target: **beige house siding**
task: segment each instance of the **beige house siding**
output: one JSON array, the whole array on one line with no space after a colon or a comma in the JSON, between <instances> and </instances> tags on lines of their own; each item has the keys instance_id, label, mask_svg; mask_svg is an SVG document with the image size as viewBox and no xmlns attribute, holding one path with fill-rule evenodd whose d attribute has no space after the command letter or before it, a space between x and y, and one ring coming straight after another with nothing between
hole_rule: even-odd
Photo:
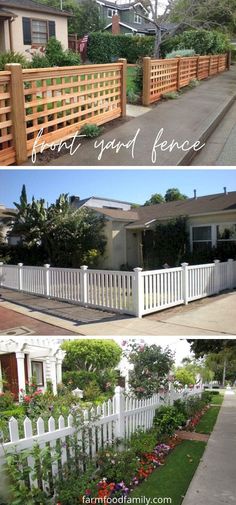
<instances>
[{"instance_id":1,"label":"beige house siding","mask_svg":"<svg viewBox=\"0 0 236 505\"><path fill-rule=\"evenodd\" d=\"M11 9L17 16L12 23L13 43L13 50L22 53L26 53L26 56L30 59L31 57L29 52L32 48L31 49L31 45L24 45L23 32L22 18L25 17L33 19L37 19L49 21L55 21L56 38L62 43L64 49L68 49L68 26L67 17L59 16L46 13L28 11L26 10ZM9 35L8 22L5 22L4 29L5 27L5 49L6 51L10 50L10 44ZM0 40L0 48L1 46L1 38Z\"/></svg>"}]
</instances>

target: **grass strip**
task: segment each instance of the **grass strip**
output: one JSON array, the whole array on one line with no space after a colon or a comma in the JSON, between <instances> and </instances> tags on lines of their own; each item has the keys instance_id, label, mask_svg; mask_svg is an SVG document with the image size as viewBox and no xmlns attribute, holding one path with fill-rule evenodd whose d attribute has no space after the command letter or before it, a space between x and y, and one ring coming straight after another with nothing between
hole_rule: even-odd
<instances>
[{"instance_id":1,"label":"grass strip","mask_svg":"<svg viewBox=\"0 0 236 505\"><path fill-rule=\"evenodd\" d=\"M155 498L160 498L163 503L171 503L171 505L180 505L182 502L190 483L197 468L206 446L206 442L185 440L172 451L169 455L164 466L160 467L151 474L149 478L130 494L130 498L145 496L152 499ZM163 498L170 498L168 501Z\"/></svg>"},{"instance_id":2,"label":"grass strip","mask_svg":"<svg viewBox=\"0 0 236 505\"><path fill-rule=\"evenodd\" d=\"M204 414L199 423L197 426L195 431L198 433L209 434L212 432L218 416L220 410L220 406L213 406Z\"/></svg>"}]
</instances>

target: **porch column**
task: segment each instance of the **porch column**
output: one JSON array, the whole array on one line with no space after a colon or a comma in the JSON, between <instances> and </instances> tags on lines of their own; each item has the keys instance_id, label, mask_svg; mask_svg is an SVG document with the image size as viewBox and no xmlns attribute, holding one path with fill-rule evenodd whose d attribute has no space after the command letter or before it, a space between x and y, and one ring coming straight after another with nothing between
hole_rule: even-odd
<instances>
[{"instance_id":1,"label":"porch column","mask_svg":"<svg viewBox=\"0 0 236 505\"><path fill-rule=\"evenodd\" d=\"M60 358L56 358L56 374L57 384L60 383L62 383L62 361L64 361Z\"/></svg>"},{"instance_id":2,"label":"porch column","mask_svg":"<svg viewBox=\"0 0 236 505\"><path fill-rule=\"evenodd\" d=\"M18 385L19 392L21 388L22 389L25 390L25 367L24 362L25 356L23 352L16 352L15 355L16 355L17 367Z\"/></svg>"},{"instance_id":3,"label":"porch column","mask_svg":"<svg viewBox=\"0 0 236 505\"><path fill-rule=\"evenodd\" d=\"M56 358L54 357L50 357L49 360L50 364L51 380L53 389L53 393L56 394L57 392L57 375Z\"/></svg>"},{"instance_id":4,"label":"porch column","mask_svg":"<svg viewBox=\"0 0 236 505\"><path fill-rule=\"evenodd\" d=\"M14 17L12 20L12 18L8 20L9 32L9 39L10 47L10 51L14 51L13 44L13 37L12 24L14 20Z\"/></svg>"}]
</instances>

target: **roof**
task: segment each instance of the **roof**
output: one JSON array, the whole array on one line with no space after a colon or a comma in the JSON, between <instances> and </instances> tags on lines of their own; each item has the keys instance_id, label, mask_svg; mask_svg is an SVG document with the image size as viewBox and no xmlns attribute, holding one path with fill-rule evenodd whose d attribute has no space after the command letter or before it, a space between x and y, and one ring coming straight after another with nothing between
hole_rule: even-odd
<instances>
[{"instance_id":1,"label":"roof","mask_svg":"<svg viewBox=\"0 0 236 505\"><path fill-rule=\"evenodd\" d=\"M135 1L128 3L118 4L118 3L107 0L96 0L97 3L104 6L110 8L115 9L118 11L123 11L130 10L134 7L139 5L147 12L148 12L146 8L142 3L141 1ZM78 0L81 1L85 1L83 0Z\"/></svg>"},{"instance_id":2,"label":"roof","mask_svg":"<svg viewBox=\"0 0 236 505\"><path fill-rule=\"evenodd\" d=\"M40 12L52 14L56 15L69 17L73 15L73 14L67 11L63 11L59 9L52 7L50 7L39 2L40 1L26 0L0 0L0 7L15 8L28 10L36 12Z\"/></svg>"},{"instance_id":3,"label":"roof","mask_svg":"<svg viewBox=\"0 0 236 505\"><path fill-rule=\"evenodd\" d=\"M182 216L190 216L210 214L225 212L236 211L236 191L227 194L223 193L219 194L209 195L183 200L164 203L148 206L141 206L134 210L126 211L103 209L93 209L110 218L121 220L130 221L126 228L131 228L133 229L137 227L144 228L156 221L161 221L176 218Z\"/></svg>"},{"instance_id":4,"label":"roof","mask_svg":"<svg viewBox=\"0 0 236 505\"><path fill-rule=\"evenodd\" d=\"M92 199L94 199L104 201L109 201L124 204L133 205L133 203L125 201L117 200L112 198L106 197L102 197L94 196L95 195L88 197L84 199L79 199L76 203L83 204L87 202ZM75 195L72 195L71 198L80 198Z\"/></svg>"},{"instance_id":5,"label":"roof","mask_svg":"<svg viewBox=\"0 0 236 505\"><path fill-rule=\"evenodd\" d=\"M17 210L13 208L7 208L1 205L0 206L0 219L4 219L12 218L15 213L15 215L17 214Z\"/></svg>"},{"instance_id":6,"label":"roof","mask_svg":"<svg viewBox=\"0 0 236 505\"><path fill-rule=\"evenodd\" d=\"M106 217L111 218L115 220L120 220L130 222L130 221L134 221L138 219L138 214L136 210L124 211L126 210L100 208L92 207L93 210L105 216Z\"/></svg>"}]
</instances>

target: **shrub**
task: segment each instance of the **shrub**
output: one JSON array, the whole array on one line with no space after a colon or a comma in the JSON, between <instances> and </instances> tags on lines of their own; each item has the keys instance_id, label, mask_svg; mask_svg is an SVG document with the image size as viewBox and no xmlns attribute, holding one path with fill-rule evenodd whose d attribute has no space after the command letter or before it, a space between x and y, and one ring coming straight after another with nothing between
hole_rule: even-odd
<instances>
[{"instance_id":1,"label":"shrub","mask_svg":"<svg viewBox=\"0 0 236 505\"><path fill-rule=\"evenodd\" d=\"M71 50L63 50L62 44L55 37L51 37L48 42L46 46L45 53L45 57L49 62L51 66L73 66L80 65L81 63L80 55L72 52Z\"/></svg>"},{"instance_id":2,"label":"shrub","mask_svg":"<svg viewBox=\"0 0 236 505\"><path fill-rule=\"evenodd\" d=\"M174 433L177 428L185 423L187 417L183 413L178 411L174 406L162 406L156 410L154 418L154 426L156 426L161 434L166 434L170 436Z\"/></svg>"},{"instance_id":3,"label":"shrub","mask_svg":"<svg viewBox=\"0 0 236 505\"><path fill-rule=\"evenodd\" d=\"M194 49L179 49L175 50L171 51L173 52L167 53L165 58L168 59L179 57L191 57L195 55L195 53Z\"/></svg>"},{"instance_id":4,"label":"shrub","mask_svg":"<svg viewBox=\"0 0 236 505\"><path fill-rule=\"evenodd\" d=\"M138 458L137 458L134 450L128 449L124 451L120 451L116 448L112 447L108 447L105 449L100 451L97 456L98 473L101 478L106 477L108 481L115 482L119 482L123 481L125 475L125 483L129 484L131 480L137 472L138 466Z\"/></svg>"},{"instance_id":5,"label":"shrub","mask_svg":"<svg viewBox=\"0 0 236 505\"><path fill-rule=\"evenodd\" d=\"M30 67L29 66L29 62L26 57L22 54L17 52L9 51L8 52L2 53L0 55L0 71L4 70L5 69L5 65L11 63L18 63L24 68Z\"/></svg>"},{"instance_id":6,"label":"shrub","mask_svg":"<svg viewBox=\"0 0 236 505\"><path fill-rule=\"evenodd\" d=\"M80 132L81 135L84 135L89 138L95 138L101 134L102 130L102 128L94 124L86 124L81 127Z\"/></svg>"},{"instance_id":7,"label":"shrub","mask_svg":"<svg viewBox=\"0 0 236 505\"><path fill-rule=\"evenodd\" d=\"M133 433L129 442L129 446L132 451L134 451L137 456L141 456L144 453L151 453L156 444L157 440L157 435L156 430L153 429L147 432L145 432L141 429L140 429Z\"/></svg>"},{"instance_id":8,"label":"shrub","mask_svg":"<svg viewBox=\"0 0 236 505\"><path fill-rule=\"evenodd\" d=\"M47 57L45 55L41 55L37 53L35 53L32 58L31 65L32 68L46 68L51 66L49 61Z\"/></svg>"},{"instance_id":9,"label":"shrub","mask_svg":"<svg viewBox=\"0 0 236 505\"><path fill-rule=\"evenodd\" d=\"M109 33L92 33L89 35L88 46L88 58L93 63L107 63L115 61L119 58L126 58L129 63L136 63L140 57L149 56L153 55L154 43L154 37L150 36L143 37L137 36L129 37L125 35L113 35Z\"/></svg>"},{"instance_id":10,"label":"shrub","mask_svg":"<svg viewBox=\"0 0 236 505\"><path fill-rule=\"evenodd\" d=\"M228 36L216 30L212 30L210 31L202 29L197 30L188 30L179 35L171 38L162 44L161 49L162 55L165 55L170 52L174 50L185 50L188 48L194 50L196 54L202 55L211 54L219 54L224 53L230 49L230 44Z\"/></svg>"},{"instance_id":11,"label":"shrub","mask_svg":"<svg viewBox=\"0 0 236 505\"><path fill-rule=\"evenodd\" d=\"M6 392L0 393L0 411L10 409L14 406L14 396L11 392L7 391Z\"/></svg>"}]
</instances>

